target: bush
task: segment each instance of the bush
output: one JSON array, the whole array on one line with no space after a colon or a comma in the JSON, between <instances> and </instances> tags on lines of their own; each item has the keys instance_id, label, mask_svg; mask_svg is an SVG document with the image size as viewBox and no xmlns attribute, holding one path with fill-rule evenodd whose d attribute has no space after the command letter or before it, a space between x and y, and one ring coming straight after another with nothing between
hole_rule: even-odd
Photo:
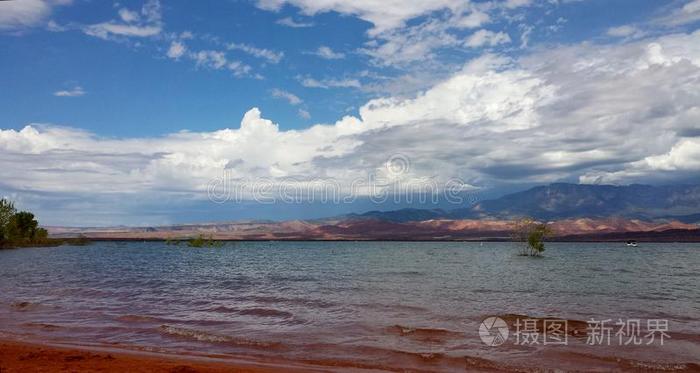
<instances>
[{"instance_id":1,"label":"bush","mask_svg":"<svg viewBox=\"0 0 700 373\"><path fill-rule=\"evenodd\" d=\"M35 240L39 242L43 242L47 240L48 238L48 232L46 229L42 228L38 228L36 231L35 238Z\"/></svg>"},{"instance_id":2,"label":"bush","mask_svg":"<svg viewBox=\"0 0 700 373\"><path fill-rule=\"evenodd\" d=\"M206 240L202 234L201 234L197 237L189 240L188 242L188 246L193 247L219 247L223 245L219 242L214 241L212 237L211 236L207 239Z\"/></svg>"},{"instance_id":3,"label":"bush","mask_svg":"<svg viewBox=\"0 0 700 373\"><path fill-rule=\"evenodd\" d=\"M541 256L544 250L545 250L544 241L552 233L550 228L545 224L537 222L530 218L523 218L515 222L512 235L513 241L522 243L520 251L520 255L525 256Z\"/></svg>"}]
</instances>

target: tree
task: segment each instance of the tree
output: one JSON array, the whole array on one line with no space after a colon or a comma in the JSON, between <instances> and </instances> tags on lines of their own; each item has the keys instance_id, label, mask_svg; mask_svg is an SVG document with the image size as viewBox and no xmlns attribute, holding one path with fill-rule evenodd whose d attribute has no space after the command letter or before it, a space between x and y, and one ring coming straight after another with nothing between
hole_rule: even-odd
<instances>
[{"instance_id":1,"label":"tree","mask_svg":"<svg viewBox=\"0 0 700 373\"><path fill-rule=\"evenodd\" d=\"M545 249L544 244L544 240L552 233L550 228L545 224L536 222L536 221L530 218L524 218L517 220L514 224L513 232L511 236L513 241L522 243L520 255L527 256L540 256Z\"/></svg>"},{"instance_id":2,"label":"tree","mask_svg":"<svg viewBox=\"0 0 700 373\"><path fill-rule=\"evenodd\" d=\"M39 228L36 230L35 239L38 242L43 242L47 240L48 238L48 232L46 229L42 228Z\"/></svg>"},{"instance_id":3,"label":"tree","mask_svg":"<svg viewBox=\"0 0 700 373\"><path fill-rule=\"evenodd\" d=\"M30 241L35 238L38 225L37 221L32 213L24 211L16 213L10 218L8 226L8 236L11 241Z\"/></svg>"},{"instance_id":4,"label":"tree","mask_svg":"<svg viewBox=\"0 0 700 373\"><path fill-rule=\"evenodd\" d=\"M12 217L16 212L13 202L3 198L0 201L0 241L7 239L7 232L8 226Z\"/></svg>"}]
</instances>

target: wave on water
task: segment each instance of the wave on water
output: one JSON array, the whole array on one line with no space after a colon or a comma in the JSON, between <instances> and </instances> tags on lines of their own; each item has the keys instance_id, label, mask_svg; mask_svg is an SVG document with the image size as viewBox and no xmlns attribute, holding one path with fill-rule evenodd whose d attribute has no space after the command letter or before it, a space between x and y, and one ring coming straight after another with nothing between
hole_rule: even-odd
<instances>
[{"instance_id":1,"label":"wave on water","mask_svg":"<svg viewBox=\"0 0 700 373\"><path fill-rule=\"evenodd\" d=\"M569 360L576 361L580 359L587 359L596 360L613 364L623 371L656 372L699 372L700 368L699 364L689 362L683 363L656 361L646 361L610 356L601 356L580 352L564 352L561 357Z\"/></svg>"},{"instance_id":2,"label":"wave on water","mask_svg":"<svg viewBox=\"0 0 700 373\"><path fill-rule=\"evenodd\" d=\"M279 347L280 343L273 343L240 338L236 338L229 336L207 332L199 330L173 326L163 324L159 329L163 334L186 338L198 341L217 343L224 343L239 346L262 348L272 348Z\"/></svg>"},{"instance_id":3,"label":"wave on water","mask_svg":"<svg viewBox=\"0 0 700 373\"><path fill-rule=\"evenodd\" d=\"M161 319L152 316L128 314L129 315L124 315L117 317L118 322L119 321L126 322L144 322L142 323L160 321Z\"/></svg>"},{"instance_id":4,"label":"wave on water","mask_svg":"<svg viewBox=\"0 0 700 373\"><path fill-rule=\"evenodd\" d=\"M409 338L423 342L446 342L444 341L463 338L464 334L459 332L444 329L430 328L416 328L399 325L395 325L386 329L391 334Z\"/></svg>"},{"instance_id":5,"label":"wave on water","mask_svg":"<svg viewBox=\"0 0 700 373\"><path fill-rule=\"evenodd\" d=\"M298 275L290 274L288 275L275 274L268 276L268 281L275 283L298 282L315 282L319 280L318 278L313 276L307 275Z\"/></svg>"},{"instance_id":6,"label":"wave on water","mask_svg":"<svg viewBox=\"0 0 700 373\"><path fill-rule=\"evenodd\" d=\"M207 309L207 312L210 312L226 314L236 314L244 316L251 316L269 318L273 318L290 319L294 317L293 313L276 309L268 308L257 307L249 308L237 308L220 305Z\"/></svg>"},{"instance_id":7,"label":"wave on water","mask_svg":"<svg viewBox=\"0 0 700 373\"><path fill-rule=\"evenodd\" d=\"M12 309L19 311L28 311L33 310L39 307L39 304L26 301L21 301L23 302L15 302L10 305Z\"/></svg>"},{"instance_id":8,"label":"wave on water","mask_svg":"<svg viewBox=\"0 0 700 373\"><path fill-rule=\"evenodd\" d=\"M274 309L262 308L251 308L247 309L243 309L236 312L241 315L263 317L267 317L288 318L292 318L293 314L289 312Z\"/></svg>"},{"instance_id":9,"label":"wave on water","mask_svg":"<svg viewBox=\"0 0 700 373\"><path fill-rule=\"evenodd\" d=\"M286 297L262 295L247 295L245 296L241 296L234 298L238 301L247 302L254 302L268 304L284 304L296 306L297 305L315 308L330 308L336 306L336 304L325 300L307 298L297 297Z\"/></svg>"},{"instance_id":10,"label":"wave on water","mask_svg":"<svg viewBox=\"0 0 700 373\"><path fill-rule=\"evenodd\" d=\"M219 305L220 306L215 306L206 310L208 312L220 313L229 314L234 313L238 313L240 310L236 308Z\"/></svg>"},{"instance_id":11,"label":"wave on water","mask_svg":"<svg viewBox=\"0 0 700 373\"><path fill-rule=\"evenodd\" d=\"M50 331L57 330L61 328L60 326L51 324L43 323L28 322L23 324L25 326L42 329L43 330Z\"/></svg>"},{"instance_id":12,"label":"wave on water","mask_svg":"<svg viewBox=\"0 0 700 373\"><path fill-rule=\"evenodd\" d=\"M538 332L544 332L545 328L544 321L558 320L565 320L567 325L568 334L574 337L583 337L587 336L588 330L588 323L584 321L579 320L556 318L558 317L535 317L517 314L506 314L497 316L503 319L512 329L519 320L536 320L536 327ZM484 319L488 317L489 316L485 316Z\"/></svg>"}]
</instances>

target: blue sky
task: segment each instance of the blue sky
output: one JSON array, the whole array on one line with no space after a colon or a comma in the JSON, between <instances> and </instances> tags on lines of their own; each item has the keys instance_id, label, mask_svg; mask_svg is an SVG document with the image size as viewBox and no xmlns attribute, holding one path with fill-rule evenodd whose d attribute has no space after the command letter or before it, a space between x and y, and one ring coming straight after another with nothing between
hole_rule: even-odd
<instances>
[{"instance_id":1,"label":"blue sky","mask_svg":"<svg viewBox=\"0 0 700 373\"><path fill-rule=\"evenodd\" d=\"M558 181L619 184L693 182L700 171L696 80L700 66L698 26L700 1L514 0L342 1L338 0L164 1L15 0L0 2L0 153L3 170L0 192L42 215L49 224L161 224L175 222L251 218L307 218L370 209L366 199L348 205L263 206L249 201L230 208L211 205L206 192L210 181L225 174L236 179L333 179L345 188L359 177L377 172L385 177L384 186L399 182L414 185L429 180L439 185L458 177L468 190L489 196L533 185ZM399 177L383 169L396 154L410 162L410 169ZM75 211L100 210L95 216L75 217ZM201 214L189 214L194 205Z\"/></svg>"}]
</instances>

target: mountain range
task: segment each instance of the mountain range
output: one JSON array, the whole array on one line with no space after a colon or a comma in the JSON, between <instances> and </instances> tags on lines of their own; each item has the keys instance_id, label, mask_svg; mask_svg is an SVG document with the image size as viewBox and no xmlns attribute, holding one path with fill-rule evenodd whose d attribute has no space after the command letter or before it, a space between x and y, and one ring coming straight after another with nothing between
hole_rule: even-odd
<instances>
[{"instance_id":1,"label":"mountain range","mask_svg":"<svg viewBox=\"0 0 700 373\"><path fill-rule=\"evenodd\" d=\"M666 186L631 185L627 186L585 185L557 183L503 196L497 199L480 201L471 206L449 210L435 209L405 209L390 211L372 211L361 214L351 214L325 219L280 221L250 221L186 224L152 227L79 228L47 227L52 235L59 237L83 235L96 239L179 239L203 235L217 239L240 240L500 240L508 238L514 219L527 216L549 224L557 239L587 241L628 239L700 242L700 186L690 185Z\"/></svg>"},{"instance_id":2,"label":"mountain range","mask_svg":"<svg viewBox=\"0 0 700 373\"><path fill-rule=\"evenodd\" d=\"M625 186L555 183L545 186L539 186L520 192L506 195L500 198L478 202L469 207L449 210L433 209L405 209L390 211L372 211L362 214L347 215L348 218L361 219L365 218L396 222L422 221L433 219L499 219L510 220L526 216L543 221L584 218L600 219L613 217L646 221L674 220L686 223L700 223L700 185L679 185L667 186L631 185Z\"/></svg>"}]
</instances>

